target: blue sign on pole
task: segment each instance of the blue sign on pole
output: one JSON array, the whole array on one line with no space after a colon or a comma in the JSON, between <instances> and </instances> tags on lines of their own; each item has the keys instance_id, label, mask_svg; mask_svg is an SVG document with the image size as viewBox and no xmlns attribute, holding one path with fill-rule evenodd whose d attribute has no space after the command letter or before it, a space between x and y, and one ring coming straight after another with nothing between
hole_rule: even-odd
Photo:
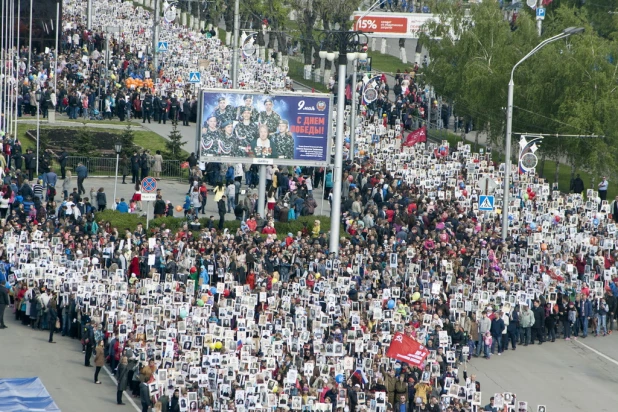
<instances>
[{"instance_id":1,"label":"blue sign on pole","mask_svg":"<svg viewBox=\"0 0 618 412\"><path fill-rule=\"evenodd\" d=\"M189 78L188 82L191 83L201 83L201 73L199 72L190 72L189 74Z\"/></svg>"},{"instance_id":2,"label":"blue sign on pole","mask_svg":"<svg viewBox=\"0 0 618 412\"><path fill-rule=\"evenodd\" d=\"M494 196L482 195L480 196L479 197L479 211L492 211L494 210L495 198Z\"/></svg>"},{"instance_id":3,"label":"blue sign on pole","mask_svg":"<svg viewBox=\"0 0 618 412\"><path fill-rule=\"evenodd\" d=\"M164 41L159 41L157 47L157 48L159 52L163 52L168 51L168 42Z\"/></svg>"},{"instance_id":4,"label":"blue sign on pole","mask_svg":"<svg viewBox=\"0 0 618 412\"><path fill-rule=\"evenodd\" d=\"M545 15L546 9L542 7L540 7L536 9L536 19L539 20L543 20L545 19Z\"/></svg>"},{"instance_id":5,"label":"blue sign on pole","mask_svg":"<svg viewBox=\"0 0 618 412\"><path fill-rule=\"evenodd\" d=\"M147 176L149 177L145 177L141 182L141 185L142 191L147 193L154 192L157 188L157 182L155 178L153 177Z\"/></svg>"}]
</instances>

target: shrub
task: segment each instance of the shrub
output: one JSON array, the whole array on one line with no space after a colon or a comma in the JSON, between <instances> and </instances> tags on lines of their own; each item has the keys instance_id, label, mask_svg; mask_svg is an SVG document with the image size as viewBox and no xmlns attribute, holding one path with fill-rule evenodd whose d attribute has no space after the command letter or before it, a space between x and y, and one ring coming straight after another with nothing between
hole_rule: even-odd
<instances>
[{"instance_id":1,"label":"shrub","mask_svg":"<svg viewBox=\"0 0 618 412\"><path fill-rule=\"evenodd\" d=\"M322 232L328 232L330 229L330 217L326 216L302 216L296 220L285 223L279 222L275 222L275 227L278 239L284 239L290 231L294 236L306 226L309 231L312 229L314 220L320 220ZM109 221L113 227L117 228L120 233L127 229L134 231L140 222L146 227L146 218L138 214L122 213L108 209L102 212L96 212L96 221ZM169 217L150 219L149 227L160 227L165 223L165 227L173 232L178 232L187 221L185 218ZM224 227L228 229L230 233L235 234L240 226L240 221L236 220L225 220ZM209 223L210 218L199 219L202 228L207 227ZM218 217L213 220L213 227L218 228ZM346 235L342 227L341 232L342 237Z\"/></svg>"}]
</instances>

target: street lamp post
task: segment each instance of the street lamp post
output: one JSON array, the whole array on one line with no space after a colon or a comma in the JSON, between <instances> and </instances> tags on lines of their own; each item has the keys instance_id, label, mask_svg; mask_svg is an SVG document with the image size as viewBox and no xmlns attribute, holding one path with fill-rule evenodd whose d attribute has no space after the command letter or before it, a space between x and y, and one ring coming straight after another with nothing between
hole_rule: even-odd
<instances>
[{"instance_id":1,"label":"street lamp post","mask_svg":"<svg viewBox=\"0 0 618 412\"><path fill-rule=\"evenodd\" d=\"M40 134L40 107L41 97L42 93L40 87L35 93L36 104L37 116L37 132L36 137L37 135L36 142L36 175L38 179L39 173L39 156Z\"/></svg>"},{"instance_id":2,"label":"street lamp post","mask_svg":"<svg viewBox=\"0 0 618 412\"><path fill-rule=\"evenodd\" d=\"M503 241L506 240L508 229L508 212L510 184L511 158L512 119L513 113L513 105L514 83L513 79L515 69L522 63L548 44L568 37L574 34L578 34L584 31L584 27L569 27L559 34L549 38L541 42L518 62L513 66L508 86L507 109L506 134L505 163L504 183L503 188L502 221L501 236Z\"/></svg>"},{"instance_id":3,"label":"street lamp post","mask_svg":"<svg viewBox=\"0 0 618 412\"><path fill-rule=\"evenodd\" d=\"M325 58L332 62L337 58L339 66L338 71L338 90L337 113L336 135L335 144L335 158L333 170L333 184L330 233L329 251L338 255L339 249L340 217L341 211L341 200L343 157L344 129L345 91L345 84L347 64L348 60L353 61L358 58L359 51L363 50L367 43L367 36L361 32L357 31L332 31L325 33L323 44L327 46L328 50L322 50L319 52L320 58ZM360 39L363 37L364 41L361 45Z\"/></svg>"},{"instance_id":4,"label":"street lamp post","mask_svg":"<svg viewBox=\"0 0 618 412\"><path fill-rule=\"evenodd\" d=\"M117 141L114 146L116 154L116 165L115 170L114 191L114 196L113 201L116 202L117 186L118 173L119 165L119 156L122 150L122 143L119 141Z\"/></svg>"}]
</instances>

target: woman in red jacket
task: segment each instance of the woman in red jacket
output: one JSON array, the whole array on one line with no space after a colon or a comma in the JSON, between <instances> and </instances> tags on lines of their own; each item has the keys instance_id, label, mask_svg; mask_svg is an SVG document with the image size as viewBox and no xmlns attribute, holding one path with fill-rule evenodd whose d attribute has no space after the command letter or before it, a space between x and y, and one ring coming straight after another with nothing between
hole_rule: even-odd
<instances>
[{"instance_id":1,"label":"woman in red jacket","mask_svg":"<svg viewBox=\"0 0 618 412\"><path fill-rule=\"evenodd\" d=\"M134 273L139 277L140 273L139 263L139 259L138 256L134 256L131 261L130 265L129 266L129 276Z\"/></svg>"}]
</instances>

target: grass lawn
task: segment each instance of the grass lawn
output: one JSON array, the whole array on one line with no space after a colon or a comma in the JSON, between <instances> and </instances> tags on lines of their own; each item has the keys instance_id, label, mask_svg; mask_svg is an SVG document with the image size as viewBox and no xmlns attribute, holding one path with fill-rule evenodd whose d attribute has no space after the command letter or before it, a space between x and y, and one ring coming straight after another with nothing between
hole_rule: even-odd
<instances>
[{"instance_id":1,"label":"grass lawn","mask_svg":"<svg viewBox=\"0 0 618 412\"><path fill-rule=\"evenodd\" d=\"M154 132L147 130L142 130L138 127L132 127L134 134L134 143L143 148L148 148L153 154L157 150L165 151L166 149L165 145L166 139ZM36 129L36 125L28 124L18 124L18 137L21 142L24 151L28 148L35 150L37 141L26 136L26 131ZM102 131L114 134L121 135L124 130L120 129L90 128L85 128L94 132L100 132ZM41 130L48 129L52 129L67 128L62 126L41 126ZM189 154L183 150L183 156L188 156ZM116 124L123 124L119 122Z\"/></svg>"},{"instance_id":2,"label":"grass lawn","mask_svg":"<svg viewBox=\"0 0 618 412\"><path fill-rule=\"evenodd\" d=\"M397 57L385 54L375 51L368 51L368 55L371 59L372 70L380 72L390 73L394 75L398 68L402 73L406 68L411 69L413 66L413 62L408 62L408 64L404 65L401 60Z\"/></svg>"},{"instance_id":3,"label":"grass lawn","mask_svg":"<svg viewBox=\"0 0 618 412\"><path fill-rule=\"evenodd\" d=\"M122 122L119 120L113 121L115 120L89 120L89 119L85 122L88 124L92 124L113 125L118 125L122 126L127 122ZM66 122L79 123L83 124L84 122L83 120L77 119L72 119L57 117L56 120L60 122Z\"/></svg>"},{"instance_id":4,"label":"grass lawn","mask_svg":"<svg viewBox=\"0 0 618 412\"><path fill-rule=\"evenodd\" d=\"M303 77L304 68L304 64L300 61L290 57L288 60L289 70L288 74L290 78L308 87L314 88L317 91L321 92L328 93L328 90L324 84L316 82L312 80L305 80Z\"/></svg>"}]
</instances>

